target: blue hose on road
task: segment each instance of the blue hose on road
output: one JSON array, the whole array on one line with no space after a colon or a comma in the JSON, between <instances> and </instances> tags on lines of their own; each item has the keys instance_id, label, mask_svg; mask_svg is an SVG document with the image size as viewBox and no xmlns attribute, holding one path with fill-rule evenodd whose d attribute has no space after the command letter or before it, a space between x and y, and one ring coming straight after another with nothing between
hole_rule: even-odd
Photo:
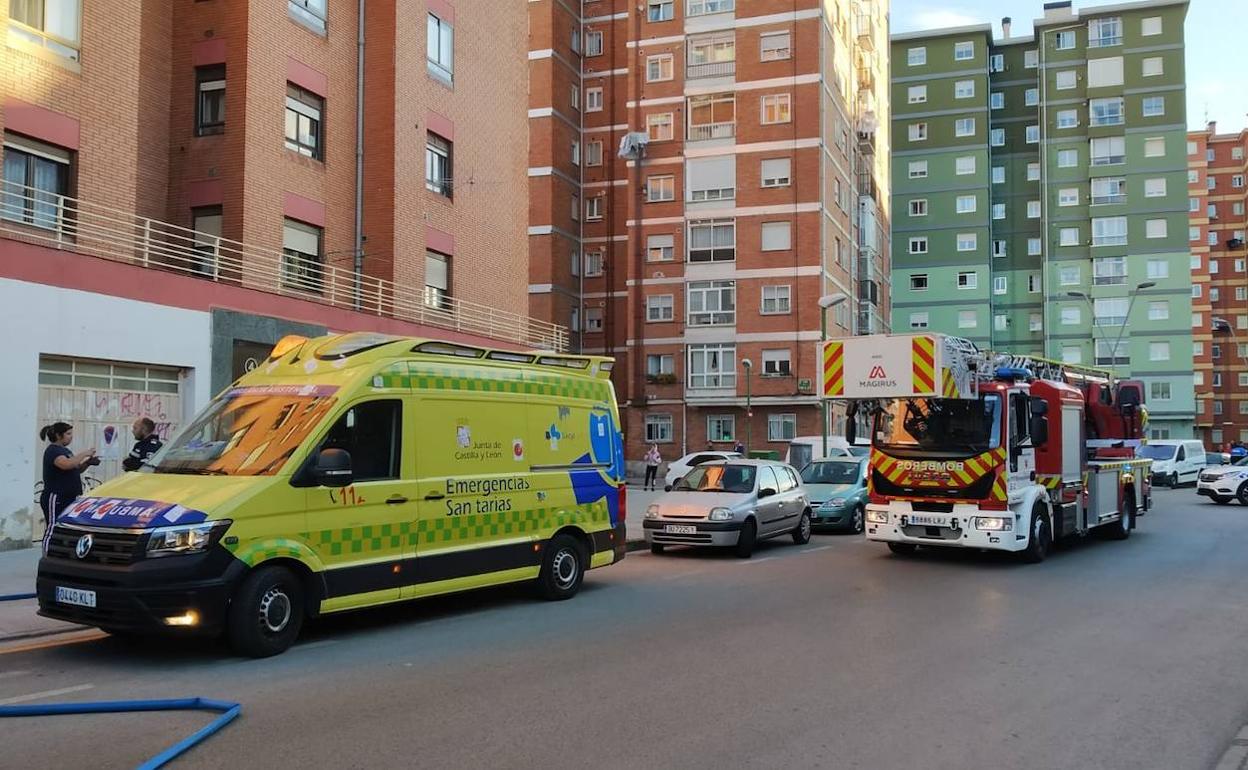
<instances>
[{"instance_id":1,"label":"blue hose on road","mask_svg":"<svg viewBox=\"0 0 1248 770\"><path fill-rule=\"evenodd\" d=\"M207 725L186 738L171 746L139 766L139 770L156 770L220 730L236 718L241 711L241 704L195 697L187 699L115 701L12 706L0 707L0 717L22 717L183 710L202 710L219 712L219 716Z\"/></svg>"},{"instance_id":2,"label":"blue hose on road","mask_svg":"<svg viewBox=\"0 0 1248 770\"><path fill-rule=\"evenodd\" d=\"M33 593L24 593L20 594L14 594L0 595L0 602L26 600L36 598L37 594Z\"/></svg>"}]
</instances>

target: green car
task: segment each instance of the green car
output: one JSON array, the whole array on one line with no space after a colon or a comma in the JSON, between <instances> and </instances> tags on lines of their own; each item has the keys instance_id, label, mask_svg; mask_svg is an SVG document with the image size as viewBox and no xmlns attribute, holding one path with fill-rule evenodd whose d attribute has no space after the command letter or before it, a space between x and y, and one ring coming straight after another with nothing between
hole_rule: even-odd
<instances>
[{"instance_id":1,"label":"green car","mask_svg":"<svg viewBox=\"0 0 1248 770\"><path fill-rule=\"evenodd\" d=\"M867 486L868 457L818 460L807 465L801 472L812 510L812 525L834 528L855 533L863 532L865 510L868 499Z\"/></svg>"}]
</instances>

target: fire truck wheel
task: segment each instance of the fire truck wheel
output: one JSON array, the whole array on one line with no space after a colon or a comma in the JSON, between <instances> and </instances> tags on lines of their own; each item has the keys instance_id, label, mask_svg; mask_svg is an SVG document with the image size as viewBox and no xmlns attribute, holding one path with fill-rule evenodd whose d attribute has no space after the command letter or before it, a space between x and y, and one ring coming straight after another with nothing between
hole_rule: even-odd
<instances>
[{"instance_id":1,"label":"fire truck wheel","mask_svg":"<svg viewBox=\"0 0 1248 770\"><path fill-rule=\"evenodd\" d=\"M1047 557L1052 540L1050 521L1046 507L1038 502L1033 505L1028 545L1024 551L1020 552L1021 559L1027 563L1040 563Z\"/></svg>"},{"instance_id":2,"label":"fire truck wheel","mask_svg":"<svg viewBox=\"0 0 1248 770\"><path fill-rule=\"evenodd\" d=\"M1133 496L1127 495L1124 499L1125 514L1117 521L1102 527L1101 530L1109 540L1124 540L1130 537L1137 506Z\"/></svg>"},{"instance_id":3,"label":"fire truck wheel","mask_svg":"<svg viewBox=\"0 0 1248 770\"><path fill-rule=\"evenodd\" d=\"M890 542L887 544L890 551L894 554L900 556L909 556L914 554L917 548L915 544Z\"/></svg>"}]
</instances>

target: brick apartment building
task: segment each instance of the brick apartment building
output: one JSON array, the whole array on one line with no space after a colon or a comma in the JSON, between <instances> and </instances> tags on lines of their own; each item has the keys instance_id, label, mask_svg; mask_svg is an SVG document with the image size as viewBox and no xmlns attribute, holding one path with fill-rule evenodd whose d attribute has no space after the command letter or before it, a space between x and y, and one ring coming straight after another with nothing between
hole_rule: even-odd
<instances>
[{"instance_id":1,"label":"brick apartment building","mask_svg":"<svg viewBox=\"0 0 1248 770\"><path fill-rule=\"evenodd\" d=\"M1212 121L1205 130L1188 133L1188 181L1192 262L1193 343L1197 433L1210 448L1222 448L1236 441L1248 440L1248 253L1245 247L1245 233L1248 229L1248 187L1244 186L1248 168L1248 131L1220 135Z\"/></svg>"},{"instance_id":2,"label":"brick apartment building","mask_svg":"<svg viewBox=\"0 0 1248 770\"><path fill-rule=\"evenodd\" d=\"M0 548L21 546L41 530L30 492L38 474L37 426L60 418L75 423L77 447L97 446L105 462L91 473L101 480L117 472L132 418L151 415L167 435L287 334L369 329L516 346L567 347L566 330L528 318L527 175L526 8L488 0L421 0L417 5L353 0L12 0L0 4L0 130L3 134L3 186L0 190L0 319L12 331L0 395Z\"/></svg>"},{"instance_id":3,"label":"brick apartment building","mask_svg":"<svg viewBox=\"0 0 1248 770\"><path fill-rule=\"evenodd\" d=\"M829 336L886 331L889 314L888 139L875 125L888 125L887 0L534 0L530 3L530 313L571 327L574 346L617 358L615 383L623 409L628 458L641 459L646 442L658 442L666 459L711 445L783 451L789 438L820 433L816 385L821 295L845 296L827 314Z\"/></svg>"}]
</instances>

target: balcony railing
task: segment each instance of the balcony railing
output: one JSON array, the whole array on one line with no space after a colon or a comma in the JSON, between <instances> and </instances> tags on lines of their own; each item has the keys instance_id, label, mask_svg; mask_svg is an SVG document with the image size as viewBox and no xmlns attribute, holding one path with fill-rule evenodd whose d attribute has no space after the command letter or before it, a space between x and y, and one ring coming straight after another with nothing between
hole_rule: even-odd
<instances>
[{"instance_id":1,"label":"balcony railing","mask_svg":"<svg viewBox=\"0 0 1248 770\"><path fill-rule=\"evenodd\" d=\"M532 348L567 351L569 338L568 328L452 296L435 303L427 302L423 287L408 287L332 265L326 265L277 249L255 246L144 217L96 203L6 183L0 189L0 237L142 267L169 271L198 278L457 332L501 340Z\"/></svg>"},{"instance_id":2,"label":"balcony railing","mask_svg":"<svg viewBox=\"0 0 1248 770\"><path fill-rule=\"evenodd\" d=\"M694 141L731 138L735 136L735 122L722 122L709 124L689 125L688 130L687 141Z\"/></svg>"},{"instance_id":3,"label":"balcony railing","mask_svg":"<svg viewBox=\"0 0 1248 770\"><path fill-rule=\"evenodd\" d=\"M735 74L735 60L727 61L711 62L687 65L686 72L686 79L691 79L727 76Z\"/></svg>"}]
</instances>

